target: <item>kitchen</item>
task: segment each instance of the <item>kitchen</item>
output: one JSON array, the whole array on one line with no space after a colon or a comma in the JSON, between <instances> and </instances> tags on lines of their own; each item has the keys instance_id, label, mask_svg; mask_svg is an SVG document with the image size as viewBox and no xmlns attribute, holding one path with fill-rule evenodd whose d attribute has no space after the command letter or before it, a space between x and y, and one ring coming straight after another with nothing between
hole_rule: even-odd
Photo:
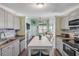
<instances>
[{"instance_id":1,"label":"kitchen","mask_svg":"<svg viewBox=\"0 0 79 59\"><path fill-rule=\"evenodd\" d=\"M13 3L8 4L10 3L2 3L0 6L0 39L1 37L0 44L0 55L3 56L79 56L79 32L78 34L79 30L79 3L18 3L20 4L16 3L12 4ZM6 8L7 7L9 8ZM14 10L16 11L13 11Z\"/></svg>"}]
</instances>

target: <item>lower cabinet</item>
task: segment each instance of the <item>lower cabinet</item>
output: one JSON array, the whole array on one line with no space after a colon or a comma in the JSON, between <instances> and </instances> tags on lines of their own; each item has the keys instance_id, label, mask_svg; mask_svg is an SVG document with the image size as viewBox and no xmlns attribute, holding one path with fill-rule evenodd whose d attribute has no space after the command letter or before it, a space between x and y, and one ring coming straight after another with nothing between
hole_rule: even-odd
<instances>
[{"instance_id":1,"label":"lower cabinet","mask_svg":"<svg viewBox=\"0 0 79 59\"><path fill-rule=\"evenodd\" d=\"M25 47L25 39L21 41L21 53Z\"/></svg>"},{"instance_id":2,"label":"lower cabinet","mask_svg":"<svg viewBox=\"0 0 79 59\"><path fill-rule=\"evenodd\" d=\"M19 41L17 41L13 44L12 49L12 56L18 56L19 54Z\"/></svg>"},{"instance_id":3,"label":"lower cabinet","mask_svg":"<svg viewBox=\"0 0 79 59\"><path fill-rule=\"evenodd\" d=\"M3 48L2 49L2 56L12 56L12 45L8 45L10 46L7 46Z\"/></svg>"},{"instance_id":4,"label":"lower cabinet","mask_svg":"<svg viewBox=\"0 0 79 59\"><path fill-rule=\"evenodd\" d=\"M3 48L2 49L2 56L18 56L19 54L19 40L16 41L12 43L12 44L7 46Z\"/></svg>"},{"instance_id":5,"label":"lower cabinet","mask_svg":"<svg viewBox=\"0 0 79 59\"><path fill-rule=\"evenodd\" d=\"M61 54L63 54L63 43L61 38L57 38L56 43L57 43L56 46L57 50L58 49Z\"/></svg>"}]
</instances>

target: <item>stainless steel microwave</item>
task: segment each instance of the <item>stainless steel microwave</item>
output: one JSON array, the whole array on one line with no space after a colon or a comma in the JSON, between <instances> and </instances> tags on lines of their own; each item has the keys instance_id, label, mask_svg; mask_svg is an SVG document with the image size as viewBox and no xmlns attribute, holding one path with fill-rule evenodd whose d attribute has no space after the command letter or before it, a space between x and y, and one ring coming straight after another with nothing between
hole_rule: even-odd
<instances>
[{"instance_id":1,"label":"stainless steel microwave","mask_svg":"<svg viewBox=\"0 0 79 59\"><path fill-rule=\"evenodd\" d=\"M69 22L69 26L79 25L79 19L74 19L76 20L70 20Z\"/></svg>"}]
</instances>

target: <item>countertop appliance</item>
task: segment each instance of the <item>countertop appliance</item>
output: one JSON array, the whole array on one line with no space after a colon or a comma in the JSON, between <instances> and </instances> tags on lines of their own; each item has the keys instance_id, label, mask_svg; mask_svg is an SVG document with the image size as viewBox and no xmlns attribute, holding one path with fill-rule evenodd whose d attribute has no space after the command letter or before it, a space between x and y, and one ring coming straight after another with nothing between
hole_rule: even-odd
<instances>
[{"instance_id":1,"label":"countertop appliance","mask_svg":"<svg viewBox=\"0 0 79 59\"><path fill-rule=\"evenodd\" d=\"M70 30L75 30L79 29L79 19L73 19L75 20L70 20L69 23Z\"/></svg>"}]
</instances>

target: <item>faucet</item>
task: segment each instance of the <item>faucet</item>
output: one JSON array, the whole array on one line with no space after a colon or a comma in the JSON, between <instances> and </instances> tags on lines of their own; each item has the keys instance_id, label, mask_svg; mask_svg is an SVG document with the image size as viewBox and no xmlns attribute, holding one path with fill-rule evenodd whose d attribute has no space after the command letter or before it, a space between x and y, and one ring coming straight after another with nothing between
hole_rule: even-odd
<instances>
[{"instance_id":1,"label":"faucet","mask_svg":"<svg viewBox=\"0 0 79 59\"><path fill-rule=\"evenodd\" d=\"M2 39L1 36L3 33L5 37L5 33L4 32L0 32L0 39Z\"/></svg>"}]
</instances>

